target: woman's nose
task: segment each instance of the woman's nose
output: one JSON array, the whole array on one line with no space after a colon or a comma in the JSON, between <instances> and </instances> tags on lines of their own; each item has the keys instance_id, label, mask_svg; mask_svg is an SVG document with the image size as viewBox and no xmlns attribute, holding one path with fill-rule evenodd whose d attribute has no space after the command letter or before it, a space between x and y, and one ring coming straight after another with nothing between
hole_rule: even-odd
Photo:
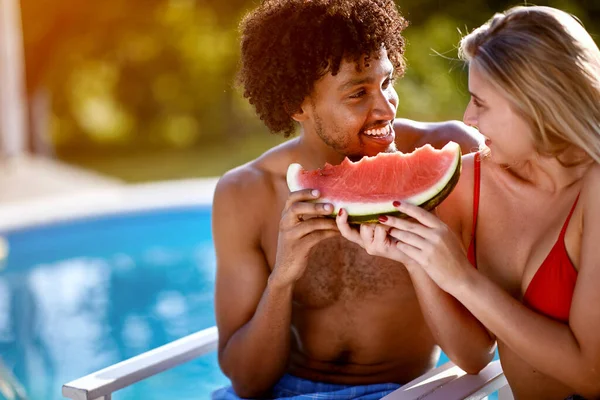
<instances>
[{"instance_id":1,"label":"woman's nose","mask_svg":"<svg viewBox=\"0 0 600 400\"><path fill-rule=\"evenodd\" d=\"M475 111L475 108L471 101L470 101L467 106L467 107L463 116L463 121L466 125L473 126L477 126L478 124L477 115Z\"/></svg>"}]
</instances>

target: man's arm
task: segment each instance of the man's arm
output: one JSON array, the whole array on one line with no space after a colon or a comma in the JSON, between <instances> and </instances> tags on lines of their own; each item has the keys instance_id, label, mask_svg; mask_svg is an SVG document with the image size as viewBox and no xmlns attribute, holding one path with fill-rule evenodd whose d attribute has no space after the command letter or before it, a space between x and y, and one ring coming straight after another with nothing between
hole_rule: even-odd
<instances>
[{"instance_id":1,"label":"man's arm","mask_svg":"<svg viewBox=\"0 0 600 400\"><path fill-rule=\"evenodd\" d=\"M478 150L480 145L484 141L482 135L474 128L470 127L459 121L432 122L419 122L411 120L398 118L394 122L394 129L396 133L396 144L399 151L406 152L411 152L416 148L429 144L436 148L441 148L450 141L456 142L461 148L463 154L467 154Z\"/></svg>"},{"instance_id":2,"label":"man's arm","mask_svg":"<svg viewBox=\"0 0 600 400\"><path fill-rule=\"evenodd\" d=\"M258 397L263 394L283 375L289 354L292 287L273 287L269 283L269 268L260 244L261 212L267 203L261 203L268 195L268 189L257 171L238 170L227 174L218 182L213 203L213 232L217 261L216 290L215 296L216 318L219 331L219 362L224 374L229 377L237 394L242 397ZM253 190L251 196L247 189Z\"/></svg>"},{"instance_id":3,"label":"man's arm","mask_svg":"<svg viewBox=\"0 0 600 400\"><path fill-rule=\"evenodd\" d=\"M216 317L219 330L219 360L222 370L230 379L237 394L242 397L259 397L264 394L278 381L285 371L290 351L292 300L294 285L304 272L309 253L314 245L327 238L339 235L334 221L323 217L333 211L333 206L311 202L319 197L315 191L303 190L290 193L279 222L279 230L276 259L271 272L262 249L261 237L267 217L271 218L272 212L266 215L265 210L271 211L277 197L268 174L248 166L225 175L217 185L213 205L213 233L217 259L216 295Z\"/></svg>"}]
</instances>

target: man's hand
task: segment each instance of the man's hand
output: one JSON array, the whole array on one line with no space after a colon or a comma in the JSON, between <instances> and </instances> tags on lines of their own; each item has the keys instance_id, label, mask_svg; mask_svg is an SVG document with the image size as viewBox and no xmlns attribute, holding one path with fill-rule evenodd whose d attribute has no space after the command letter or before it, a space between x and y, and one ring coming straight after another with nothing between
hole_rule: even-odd
<instances>
[{"instance_id":1,"label":"man's hand","mask_svg":"<svg viewBox=\"0 0 600 400\"><path fill-rule=\"evenodd\" d=\"M323 218L333 212L333 204L310 202L317 199L320 195L317 190L306 189L291 193L284 208L280 222L276 261L273 271L269 279L271 283L283 286L294 284L303 274L306 268L309 254L312 248L322 240L339 235L335 221L330 218Z\"/></svg>"}]
</instances>

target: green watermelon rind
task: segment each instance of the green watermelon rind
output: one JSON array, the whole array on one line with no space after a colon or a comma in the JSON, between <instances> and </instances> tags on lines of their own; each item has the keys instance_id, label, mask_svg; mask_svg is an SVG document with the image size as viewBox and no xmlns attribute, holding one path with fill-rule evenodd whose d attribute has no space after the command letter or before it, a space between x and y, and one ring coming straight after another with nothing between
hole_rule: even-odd
<instances>
[{"instance_id":1,"label":"green watermelon rind","mask_svg":"<svg viewBox=\"0 0 600 400\"><path fill-rule=\"evenodd\" d=\"M440 204L444 201L453 190L459 181L462 167L462 162L460 156L457 167L454 169L454 173L444 188L435 196L422 204L418 204L418 206L428 211L435 209ZM407 218L407 215L399 211L392 204L388 209L388 211L366 215L349 215L348 219L349 223L357 224L370 223L379 223L378 217L382 215L391 216L402 218ZM337 212L328 216L334 218L337 216Z\"/></svg>"},{"instance_id":2,"label":"green watermelon rind","mask_svg":"<svg viewBox=\"0 0 600 400\"><path fill-rule=\"evenodd\" d=\"M411 197L403 199L390 199L390 201L378 203L349 203L330 199L326 197L319 198L314 202L323 203L329 203L334 204L335 211L328 216L335 218L339 209L343 208L349 213L348 221L351 223L373 223L378 222L378 217L382 215L388 215L400 217L407 217L393 206L393 202L397 200L419 206L429 211L434 209L438 205L450 194L458 182L462 168L461 151L459 144L452 142L445 146L442 150L447 150L446 146L450 146L454 147L455 154L454 163L448 170L445 176L440 179L437 184L433 186L428 190ZM290 191L295 191L305 189L300 184L296 178L303 170L302 165L294 163L289 166L286 178Z\"/></svg>"}]
</instances>

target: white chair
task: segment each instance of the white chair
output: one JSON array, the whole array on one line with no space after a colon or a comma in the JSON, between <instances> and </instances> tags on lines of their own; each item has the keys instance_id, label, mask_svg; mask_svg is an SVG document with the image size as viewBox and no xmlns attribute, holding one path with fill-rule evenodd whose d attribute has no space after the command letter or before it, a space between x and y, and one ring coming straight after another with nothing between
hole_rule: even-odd
<instances>
[{"instance_id":1,"label":"white chair","mask_svg":"<svg viewBox=\"0 0 600 400\"><path fill-rule=\"evenodd\" d=\"M75 400L110 400L112 393L154 375L217 349L218 341L218 329L213 326L136 356L65 384L62 389L63 396ZM477 375L468 375L453 363L449 362L431 371L412 381L385 397L386 400L460 400L465 399L472 400L485 399L490 394L498 390L500 400L513 400L499 361L493 361Z\"/></svg>"},{"instance_id":2,"label":"white chair","mask_svg":"<svg viewBox=\"0 0 600 400\"><path fill-rule=\"evenodd\" d=\"M0 357L0 398L5 398L11 400L27 400L27 398L24 387L22 385L10 370L4 364L2 359Z\"/></svg>"}]
</instances>

